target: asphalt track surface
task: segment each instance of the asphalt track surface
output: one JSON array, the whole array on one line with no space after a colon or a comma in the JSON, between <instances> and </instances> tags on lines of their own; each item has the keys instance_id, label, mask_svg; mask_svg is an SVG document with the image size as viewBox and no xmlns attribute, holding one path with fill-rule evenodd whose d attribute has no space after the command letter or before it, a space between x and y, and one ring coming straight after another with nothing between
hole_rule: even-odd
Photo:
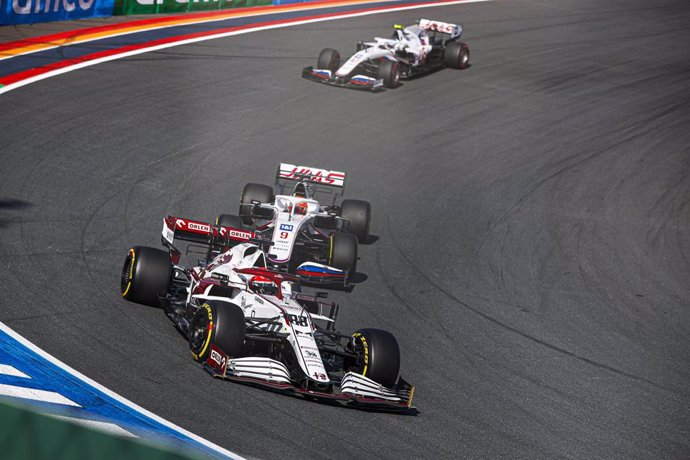
<instances>
[{"instance_id":1,"label":"asphalt track surface","mask_svg":"<svg viewBox=\"0 0 690 460\"><path fill-rule=\"evenodd\" d=\"M459 458L687 458L690 454L690 154L688 130L690 123L690 11L683 1L517 1L472 4L343 20L220 39L103 64L30 85L2 96L0 103L2 162L0 169L0 320L71 366L153 412L244 456L266 458ZM363 412L313 403L212 379L192 362L183 339L159 310L126 303L119 298L119 273L126 250L133 244L159 245L161 218L168 213L204 219L235 210L244 182L270 182L280 160L348 171L346 196L371 200L377 241L361 249L360 282L352 292L332 295L342 303L338 329L348 332L362 326L387 328L397 336L403 353L403 375L417 386L415 416ZM322 46L351 51L356 39L386 34L390 25L422 16L464 22L475 65L465 71L444 70L377 95L321 86L298 78L302 67L313 63Z\"/></svg>"}]
</instances>

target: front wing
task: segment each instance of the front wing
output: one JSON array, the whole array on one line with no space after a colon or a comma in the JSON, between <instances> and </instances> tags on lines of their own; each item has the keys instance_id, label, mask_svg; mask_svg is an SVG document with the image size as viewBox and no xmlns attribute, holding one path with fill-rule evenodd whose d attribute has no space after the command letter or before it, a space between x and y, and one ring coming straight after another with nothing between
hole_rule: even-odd
<instances>
[{"instance_id":1,"label":"front wing","mask_svg":"<svg viewBox=\"0 0 690 460\"><path fill-rule=\"evenodd\" d=\"M379 79L375 79L361 75L355 76L346 80L336 80L332 75L331 70L317 69L312 66L303 68L302 77L306 79L331 86L376 92L384 90L383 84L383 80Z\"/></svg>"},{"instance_id":2,"label":"front wing","mask_svg":"<svg viewBox=\"0 0 690 460\"><path fill-rule=\"evenodd\" d=\"M413 408L414 387L400 377L394 388L387 388L362 375L352 372L346 373L339 384L334 385L339 392L329 393L300 388L293 385L286 367L278 361L263 357L230 358L219 348L212 344L211 352L207 360L203 364L204 369L215 378L253 385L296 396L338 403L343 405L364 407L394 411L407 411Z\"/></svg>"},{"instance_id":3,"label":"front wing","mask_svg":"<svg viewBox=\"0 0 690 460\"><path fill-rule=\"evenodd\" d=\"M330 285L341 284L347 286L348 282L348 273L330 266L313 262L305 262L296 268L295 273L303 282L310 284L323 284Z\"/></svg>"}]
</instances>

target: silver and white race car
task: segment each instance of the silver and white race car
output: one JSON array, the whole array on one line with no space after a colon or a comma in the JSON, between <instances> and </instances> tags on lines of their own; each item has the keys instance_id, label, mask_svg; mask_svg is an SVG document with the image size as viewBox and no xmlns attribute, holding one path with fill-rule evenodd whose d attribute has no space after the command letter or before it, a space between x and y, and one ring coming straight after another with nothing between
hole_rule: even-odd
<instances>
[{"instance_id":1,"label":"silver and white race car","mask_svg":"<svg viewBox=\"0 0 690 460\"><path fill-rule=\"evenodd\" d=\"M316 67L305 67L301 76L310 80L335 86L374 91L398 86L400 79L408 79L446 67L464 69L470 66L470 51L468 45L459 41L463 29L461 25L425 19L420 19L417 23L409 26L395 25L393 36L389 38L375 37L373 42L358 42L356 53L342 64L339 52L330 48L323 49L319 55Z\"/></svg>"},{"instance_id":2,"label":"silver and white race car","mask_svg":"<svg viewBox=\"0 0 690 460\"><path fill-rule=\"evenodd\" d=\"M369 238L371 207L368 201L346 199L339 202L343 195L346 176L345 172L281 163L276 174L275 190L268 185L251 183L245 185L240 202L239 216L222 214L217 217L216 224L251 231L253 235L272 240L273 244L268 251L267 262L272 269L297 275L304 281L311 283L330 284L348 284L356 270L359 243L365 243Z\"/></svg>"},{"instance_id":3,"label":"silver and white race car","mask_svg":"<svg viewBox=\"0 0 690 460\"><path fill-rule=\"evenodd\" d=\"M399 376L400 352L396 339L389 332L378 329L361 329L351 335L340 334L334 327L339 305L323 301L328 293L302 294L297 277L268 269L264 249L270 247L271 241L252 238L249 232L192 220L169 216L164 220L162 241L168 250L137 246L130 249L124 263L121 279L121 292L124 299L145 305L160 306L188 340L192 356L214 377L257 385L308 398L394 410L406 410L411 407L414 388ZM179 262L193 247L203 247L204 258L189 269ZM180 249L180 242L190 242L184 254Z\"/></svg>"}]
</instances>

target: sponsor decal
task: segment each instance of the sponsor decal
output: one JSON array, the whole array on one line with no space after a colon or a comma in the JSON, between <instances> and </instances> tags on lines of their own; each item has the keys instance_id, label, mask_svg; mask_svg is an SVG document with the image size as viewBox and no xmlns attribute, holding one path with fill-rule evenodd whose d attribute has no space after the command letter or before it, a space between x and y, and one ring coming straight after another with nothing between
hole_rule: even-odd
<instances>
[{"instance_id":1,"label":"sponsor decal","mask_svg":"<svg viewBox=\"0 0 690 460\"><path fill-rule=\"evenodd\" d=\"M282 231L281 233L280 231L280 238L283 239L287 239L289 235L290 234L286 231Z\"/></svg>"},{"instance_id":2,"label":"sponsor decal","mask_svg":"<svg viewBox=\"0 0 690 460\"><path fill-rule=\"evenodd\" d=\"M303 179L313 182L329 185L344 186L345 172L332 171L304 166L298 166L287 164L281 164L279 175L279 177L290 179Z\"/></svg>"},{"instance_id":3,"label":"sponsor decal","mask_svg":"<svg viewBox=\"0 0 690 460\"><path fill-rule=\"evenodd\" d=\"M302 349L306 358L317 358L319 357L318 354L312 351Z\"/></svg>"},{"instance_id":4,"label":"sponsor decal","mask_svg":"<svg viewBox=\"0 0 690 460\"><path fill-rule=\"evenodd\" d=\"M290 232L293 231L293 225L282 223L284 224L280 224L280 230L286 231Z\"/></svg>"},{"instance_id":5,"label":"sponsor decal","mask_svg":"<svg viewBox=\"0 0 690 460\"><path fill-rule=\"evenodd\" d=\"M314 372L313 377L318 380L327 380L327 376L325 374L317 372Z\"/></svg>"},{"instance_id":6,"label":"sponsor decal","mask_svg":"<svg viewBox=\"0 0 690 460\"><path fill-rule=\"evenodd\" d=\"M252 236L252 232L246 232L238 230L233 229L229 229L231 230L228 230L228 237L235 239L249 240Z\"/></svg>"},{"instance_id":7,"label":"sponsor decal","mask_svg":"<svg viewBox=\"0 0 690 460\"><path fill-rule=\"evenodd\" d=\"M210 360L212 361L220 367L224 366L226 361L225 357L224 357L214 349L212 349L211 352L210 356Z\"/></svg>"},{"instance_id":8,"label":"sponsor decal","mask_svg":"<svg viewBox=\"0 0 690 460\"><path fill-rule=\"evenodd\" d=\"M437 31L442 33L453 34L457 27L456 25L437 21L434 21L423 19L419 21L419 26L427 30L433 31Z\"/></svg>"},{"instance_id":9,"label":"sponsor decal","mask_svg":"<svg viewBox=\"0 0 690 460\"><path fill-rule=\"evenodd\" d=\"M7 0L0 3L0 25L41 22L102 16L108 16L112 14L114 0Z\"/></svg>"},{"instance_id":10,"label":"sponsor decal","mask_svg":"<svg viewBox=\"0 0 690 460\"><path fill-rule=\"evenodd\" d=\"M189 230L196 231L204 232L206 233L210 232L210 226L206 224L201 224L193 222L189 222L187 226Z\"/></svg>"},{"instance_id":11,"label":"sponsor decal","mask_svg":"<svg viewBox=\"0 0 690 460\"><path fill-rule=\"evenodd\" d=\"M289 322L296 324L300 326L305 327L309 325L307 317L303 316L299 316L292 314L288 314L290 315L286 315Z\"/></svg>"}]
</instances>

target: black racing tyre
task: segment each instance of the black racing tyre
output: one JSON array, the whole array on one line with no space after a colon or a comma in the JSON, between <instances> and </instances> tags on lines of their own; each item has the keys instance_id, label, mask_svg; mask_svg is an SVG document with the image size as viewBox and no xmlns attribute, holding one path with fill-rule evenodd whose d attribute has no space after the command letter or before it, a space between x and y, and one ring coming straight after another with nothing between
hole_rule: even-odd
<instances>
[{"instance_id":1,"label":"black racing tyre","mask_svg":"<svg viewBox=\"0 0 690 460\"><path fill-rule=\"evenodd\" d=\"M460 42L449 42L444 49L444 62L447 67L458 69L466 69L470 64L470 51L467 44Z\"/></svg>"},{"instance_id":2,"label":"black racing tyre","mask_svg":"<svg viewBox=\"0 0 690 460\"><path fill-rule=\"evenodd\" d=\"M239 216L228 214L219 214L216 219L216 226L230 227L238 229L242 229L243 221Z\"/></svg>"},{"instance_id":3,"label":"black racing tyre","mask_svg":"<svg viewBox=\"0 0 690 460\"><path fill-rule=\"evenodd\" d=\"M384 87L389 88L393 88L398 87L401 73L400 64L396 61L385 59L379 64L378 70L378 78L383 80Z\"/></svg>"},{"instance_id":4,"label":"black racing tyre","mask_svg":"<svg viewBox=\"0 0 690 460\"><path fill-rule=\"evenodd\" d=\"M356 270L358 244L356 236L354 234L342 232L335 232L330 236L329 241L330 246L329 255L329 265L338 269L346 271L350 277Z\"/></svg>"},{"instance_id":5,"label":"black racing tyre","mask_svg":"<svg viewBox=\"0 0 690 460\"><path fill-rule=\"evenodd\" d=\"M131 248L126 258L121 275L121 294L124 299L137 303L156 307L160 305L159 296L165 296L168 291L172 275L172 265L169 252L155 248L140 246Z\"/></svg>"},{"instance_id":6,"label":"black racing tyre","mask_svg":"<svg viewBox=\"0 0 690 460\"><path fill-rule=\"evenodd\" d=\"M240 207L240 214L242 214L242 205L247 205L252 203L252 201L257 201L261 203L271 203L273 200L273 188L267 185L254 183L249 183L245 185L241 198ZM253 222L252 217L243 217L244 223L250 226Z\"/></svg>"},{"instance_id":7,"label":"black racing tyre","mask_svg":"<svg viewBox=\"0 0 690 460\"><path fill-rule=\"evenodd\" d=\"M342 201L341 210L341 217L349 221L349 232L355 235L360 243L364 243L368 240L370 226L371 214L371 206L368 201L347 199Z\"/></svg>"},{"instance_id":8,"label":"black racing tyre","mask_svg":"<svg viewBox=\"0 0 690 460\"><path fill-rule=\"evenodd\" d=\"M361 329L353 334L355 349L358 355L358 360L355 369L357 372L369 378L386 387L392 387L397 381L400 368L400 351L397 341L393 335L385 330L377 329Z\"/></svg>"},{"instance_id":9,"label":"black racing tyre","mask_svg":"<svg viewBox=\"0 0 690 460\"><path fill-rule=\"evenodd\" d=\"M210 353L212 344L218 347L229 357L238 357L242 354L245 338L245 318L242 309L236 305L228 302L210 300L202 304L193 317L189 325L188 336L190 351L195 360L201 362L205 361Z\"/></svg>"},{"instance_id":10,"label":"black racing tyre","mask_svg":"<svg viewBox=\"0 0 690 460\"><path fill-rule=\"evenodd\" d=\"M334 49L326 48L321 51L318 58L317 63L317 68L330 70L331 72L335 72L340 66L340 55L338 51Z\"/></svg>"}]
</instances>

